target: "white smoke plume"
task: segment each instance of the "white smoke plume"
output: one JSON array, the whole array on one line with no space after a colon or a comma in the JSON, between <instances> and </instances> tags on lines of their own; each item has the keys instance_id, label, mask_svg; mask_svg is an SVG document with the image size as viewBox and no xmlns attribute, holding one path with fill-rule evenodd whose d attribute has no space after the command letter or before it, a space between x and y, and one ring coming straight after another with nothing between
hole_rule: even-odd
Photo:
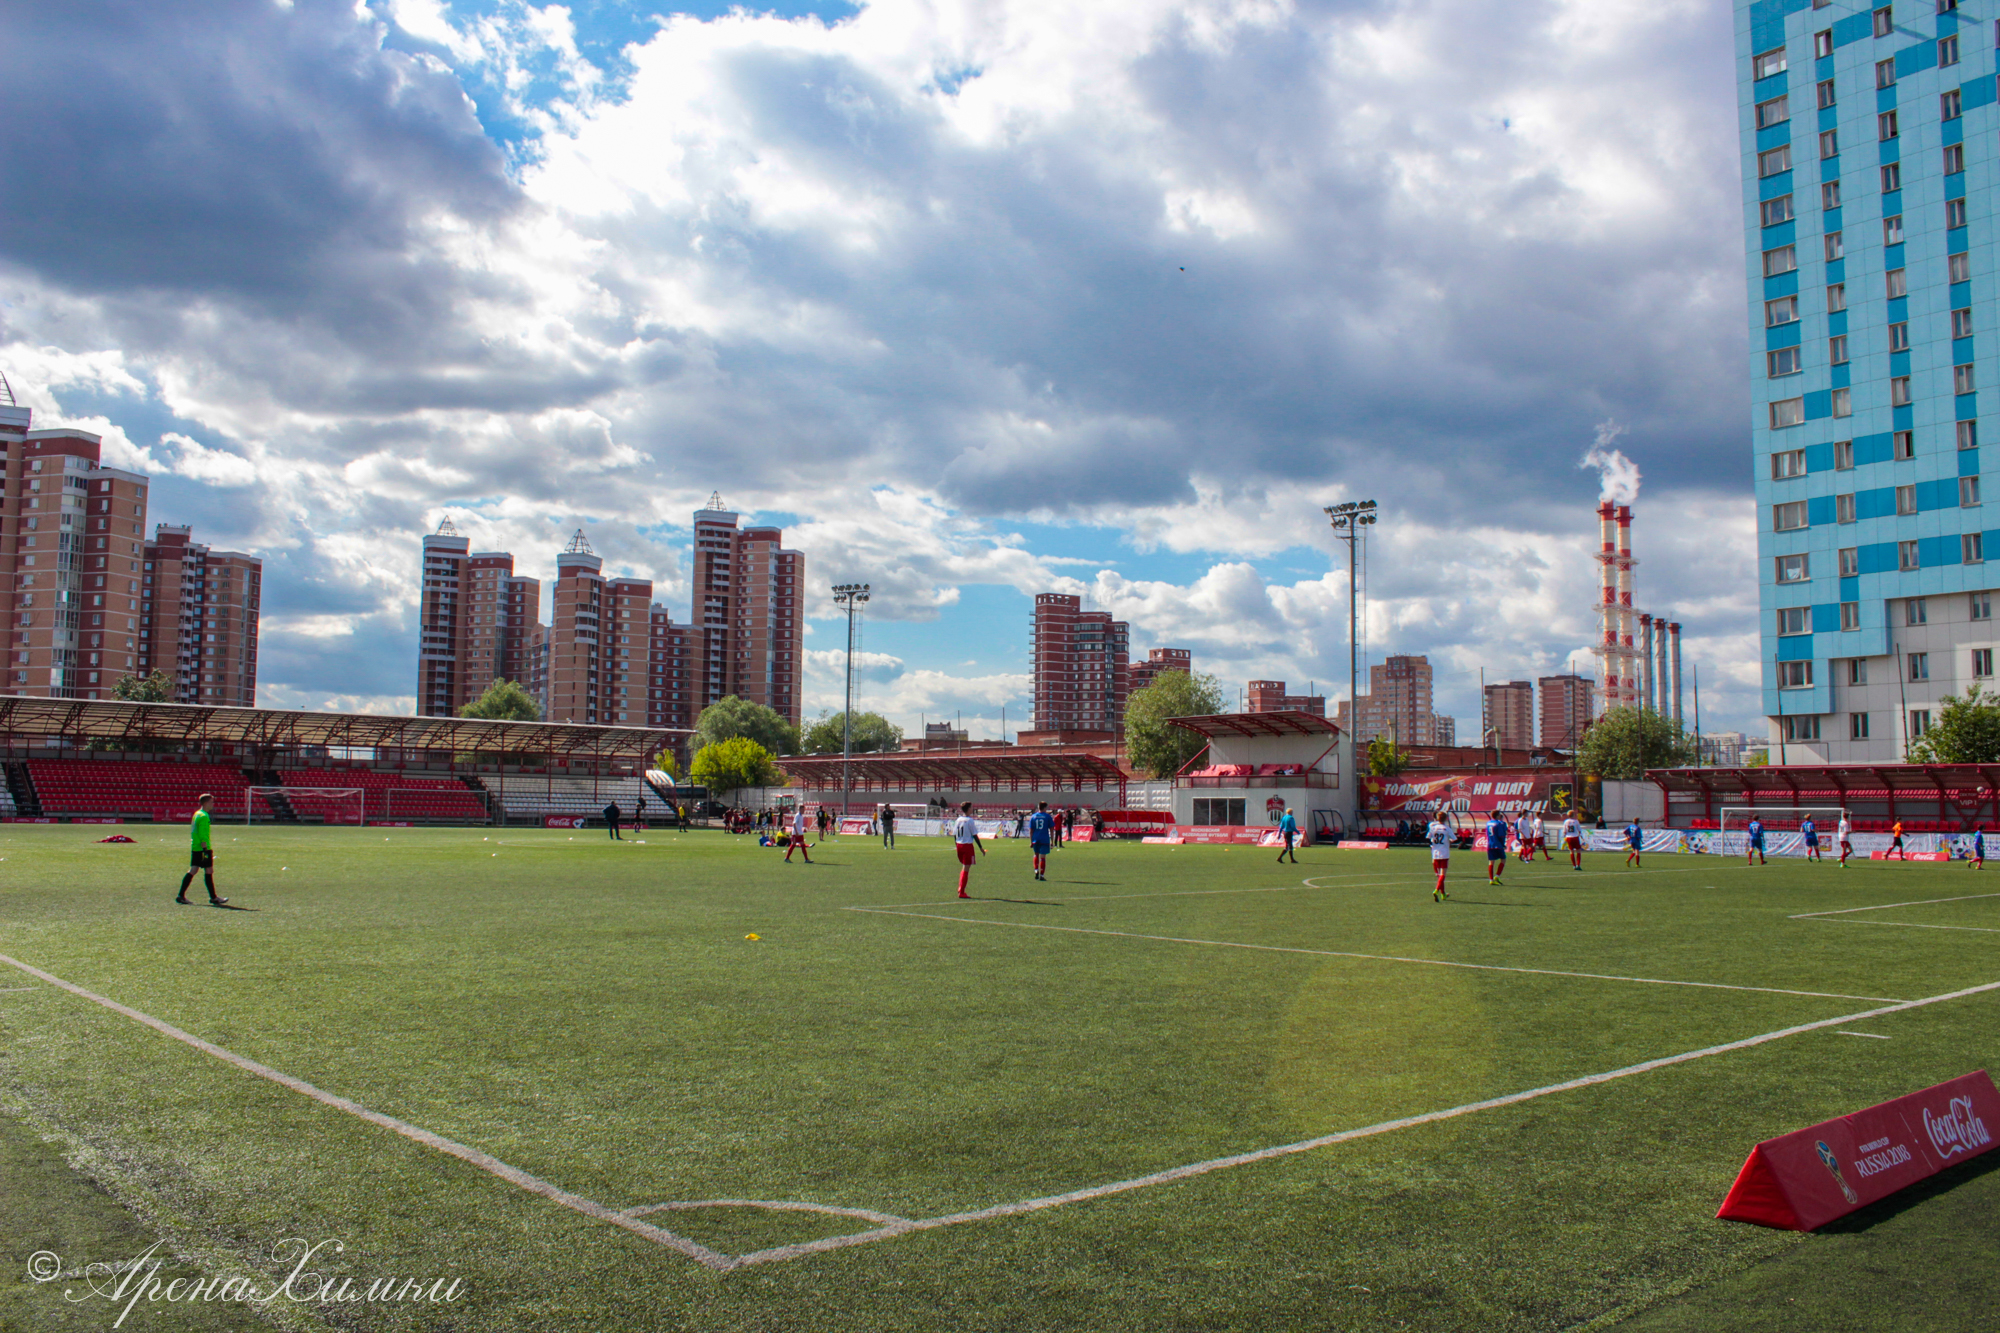
<instances>
[{"instance_id":1,"label":"white smoke plume","mask_svg":"<svg viewBox=\"0 0 2000 1333\"><path fill-rule=\"evenodd\" d=\"M1607 420L1597 425L1594 443L1582 457L1579 467L1598 469L1601 479L1600 500L1626 505L1635 503L1641 478L1640 468L1620 451L1609 447L1613 441L1625 432L1625 428L1613 421Z\"/></svg>"}]
</instances>

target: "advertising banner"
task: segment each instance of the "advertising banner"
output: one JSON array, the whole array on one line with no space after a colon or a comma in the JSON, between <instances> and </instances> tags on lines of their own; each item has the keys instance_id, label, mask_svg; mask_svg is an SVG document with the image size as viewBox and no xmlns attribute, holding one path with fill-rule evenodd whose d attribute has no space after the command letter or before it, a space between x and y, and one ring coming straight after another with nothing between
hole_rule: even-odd
<instances>
[{"instance_id":1,"label":"advertising banner","mask_svg":"<svg viewBox=\"0 0 2000 1333\"><path fill-rule=\"evenodd\" d=\"M1993 1129L2000 1126L2000 1094L1983 1070L1880 1105L1758 1144L1750 1154L1716 1216L1783 1229L1810 1231L1994 1147Z\"/></svg>"},{"instance_id":2,"label":"advertising banner","mask_svg":"<svg viewBox=\"0 0 2000 1333\"><path fill-rule=\"evenodd\" d=\"M556 829L579 829L585 827L588 816L580 815L544 815L543 824L545 828Z\"/></svg>"},{"instance_id":3,"label":"advertising banner","mask_svg":"<svg viewBox=\"0 0 2000 1333\"><path fill-rule=\"evenodd\" d=\"M872 820L867 817L846 816L841 818L839 822L839 832L843 835L868 835L872 830Z\"/></svg>"},{"instance_id":4,"label":"advertising banner","mask_svg":"<svg viewBox=\"0 0 2000 1333\"><path fill-rule=\"evenodd\" d=\"M1362 812L1416 817L1440 811L1483 816L1494 812L1547 811L1554 809L1552 788L1560 784L1567 791L1570 785L1567 770L1553 770L1540 774L1485 774L1443 771L1408 772L1395 777L1365 777L1361 779L1360 800Z\"/></svg>"}]
</instances>

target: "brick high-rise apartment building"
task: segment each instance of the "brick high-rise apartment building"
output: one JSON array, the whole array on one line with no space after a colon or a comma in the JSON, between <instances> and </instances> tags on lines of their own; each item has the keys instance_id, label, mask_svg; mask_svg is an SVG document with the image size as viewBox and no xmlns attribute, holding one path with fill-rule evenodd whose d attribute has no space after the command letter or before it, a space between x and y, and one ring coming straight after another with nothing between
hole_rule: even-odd
<instances>
[{"instance_id":1,"label":"brick high-rise apartment building","mask_svg":"<svg viewBox=\"0 0 2000 1333\"><path fill-rule=\"evenodd\" d=\"M1145 661L1132 663L1129 669L1127 691L1129 695L1154 683L1162 673L1173 672L1192 675L1191 650L1174 648L1155 648L1150 650Z\"/></svg>"},{"instance_id":2,"label":"brick high-rise apartment building","mask_svg":"<svg viewBox=\"0 0 2000 1333\"><path fill-rule=\"evenodd\" d=\"M1287 712L1294 711L1310 713L1324 717L1326 713L1326 700L1324 695L1295 695L1288 693L1288 685L1286 681L1251 680L1247 688L1247 712Z\"/></svg>"},{"instance_id":3,"label":"brick high-rise apartment building","mask_svg":"<svg viewBox=\"0 0 2000 1333\"><path fill-rule=\"evenodd\" d=\"M699 687L694 712L729 695L768 705L797 727L802 721L802 611L804 555L782 548L783 530L773 527L738 528L738 514L723 509L719 495L712 495L708 505L694 515L693 624L699 634Z\"/></svg>"},{"instance_id":4,"label":"brick high-rise apartment building","mask_svg":"<svg viewBox=\"0 0 2000 1333\"><path fill-rule=\"evenodd\" d=\"M436 533L424 537L417 714L450 717L466 704L479 698L495 678L513 680L527 686L532 674L530 635L540 620L540 581L514 575L512 554L493 552L471 553L467 539L446 518Z\"/></svg>"},{"instance_id":5,"label":"brick high-rise apartment building","mask_svg":"<svg viewBox=\"0 0 2000 1333\"><path fill-rule=\"evenodd\" d=\"M1129 687L1129 625L1112 619L1108 613L1082 610L1079 596L1047 593L1037 595L1033 628L1033 719L1035 732L1121 731Z\"/></svg>"},{"instance_id":6,"label":"brick high-rise apartment building","mask_svg":"<svg viewBox=\"0 0 2000 1333\"><path fill-rule=\"evenodd\" d=\"M1595 684L1592 679L1573 675L1558 675L1539 678L1540 702L1540 745L1568 750L1578 743L1595 713Z\"/></svg>"},{"instance_id":7,"label":"brick high-rise apartment building","mask_svg":"<svg viewBox=\"0 0 2000 1333\"><path fill-rule=\"evenodd\" d=\"M1480 745L1495 744L1504 749L1530 749L1535 743L1534 685L1531 681L1521 680L1486 685L1483 691Z\"/></svg>"},{"instance_id":8,"label":"brick high-rise apartment building","mask_svg":"<svg viewBox=\"0 0 2000 1333\"><path fill-rule=\"evenodd\" d=\"M149 480L144 476L101 466L100 437L71 429L32 430L31 410L19 407L0 378L0 447L5 449L4 496L0 496L0 588L7 601L0 645L4 645L5 692L22 695L92 699L109 698L115 681L139 669L142 548Z\"/></svg>"},{"instance_id":9,"label":"brick high-rise apartment building","mask_svg":"<svg viewBox=\"0 0 2000 1333\"><path fill-rule=\"evenodd\" d=\"M549 720L611 725L645 725L648 721L647 697L652 614L652 582L602 576L602 563L580 531L557 559L557 577L553 591L548 663Z\"/></svg>"},{"instance_id":10,"label":"brick high-rise apartment building","mask_svg":"<svg viewBox=\"0 0 2000 1333\"><path fill-rule=\"evenodd\" d=\"M163 669L175 681L175 702L244 707L255 706L262 560L242 552L218 551L192 541L189 527L160 524L152 541L145 544L137 675Z\"/></svg>"},{"instance_id":11,"label":"brick high-rise apartment building","mask_svg":"<svg viewBox=\"0 0 2000 1333\"><path fill-rule=\"evenodd\" d=\"M1448 720L1433 712L1432 669L1426 657L1397 655L1370 667L1370 691L1359 699L1355 717L1350 727L1348 701L1342 700L1336 710L1336 724L1350 732L1357 744L1378 738L1386 738L1403 747L1437 745L1441 727Z\"/></svg>"}]
</instances>

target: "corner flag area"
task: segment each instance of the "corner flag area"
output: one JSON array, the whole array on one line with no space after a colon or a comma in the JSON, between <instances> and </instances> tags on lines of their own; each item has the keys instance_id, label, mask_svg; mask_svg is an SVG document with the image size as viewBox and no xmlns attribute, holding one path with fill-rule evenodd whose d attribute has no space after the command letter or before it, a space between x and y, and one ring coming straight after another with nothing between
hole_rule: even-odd
<instances>
[{"instance_id":1,"label":"corner flag area","mask_svg":"<svg viewBox=\"0 0 2000 1333\"><path fill-rule=\"evenodd\" d=\"M1751 1145L2000 1062L2000 880L1949 862L1823 864L1662 855L1629 872L1614 854L1509 867L1497 886L1462 852L1438 904L1426 851L1304 851L1296 868L1252 847L1065 845L1036 883L1025 843L991 842L960 901L949 838L829 837L804 865L725 833L314 827L216 825L217 880L237 911L173 905L186 831L133 825L126 845L85 824L0 829L0 1118L48 1148L38 1166L2 1142L0 1328L109 1328L117 1308L33 1276L44 1251L69 1268L132 1258L74 1218L100 1185L143 1245L159 1239L185 1273L283 1280L289 1238L334 1242L313 1263L323 1277L457 1279L451 1304L296 1304L285 1317L313 1327L591 1329L1971 1329L1990 1321L2000 1151L1807 1235L1714 1218ZM124 1328L263 1327L248 1309L139 1302Z\"/></svg>"}]
</instances>

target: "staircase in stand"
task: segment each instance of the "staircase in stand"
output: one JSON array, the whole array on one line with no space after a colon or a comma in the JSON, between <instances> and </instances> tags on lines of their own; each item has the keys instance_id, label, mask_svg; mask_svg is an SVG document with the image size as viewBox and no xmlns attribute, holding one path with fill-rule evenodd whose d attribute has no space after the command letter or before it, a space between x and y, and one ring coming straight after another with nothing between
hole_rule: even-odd
<instances>
[{"instance_id":1,"label":"staircase in stand","mask_svg":"<svg viewBox=\"0 0 2000 1333\"><path fill-rule=\"evenodd\" d=\"M15 761L4 764L6 785L13 798L18 815L23 817L38 818L43 814L42 807L23 762Z\"/></svg>"},{"instance_id":2,"label":"staircase in stand","mask_svg":"<svg viewBox=\"0 0 2000 1333\"><path fill-rule=\"evenodd\" d=\"M500 807L490 791L478 777L459 773L458 780L469 789L478 794L486 808L489 823L499 822L498 815Z\"/></svg>"},{"instance_id":3,"label":"staircase in stand","mask_svg":"<svg viewBox=\"0 0 2000 1333\"><path fill-rule=\"evenodd\" d=\"M271 810L273 821L281 823L299 823L299 816L287 797L280 792L267 791L260 794ZM281 785L280 776L274 771L244 769L246 778L252 786L277 787Z\"/></svg>"}]
</instances>

